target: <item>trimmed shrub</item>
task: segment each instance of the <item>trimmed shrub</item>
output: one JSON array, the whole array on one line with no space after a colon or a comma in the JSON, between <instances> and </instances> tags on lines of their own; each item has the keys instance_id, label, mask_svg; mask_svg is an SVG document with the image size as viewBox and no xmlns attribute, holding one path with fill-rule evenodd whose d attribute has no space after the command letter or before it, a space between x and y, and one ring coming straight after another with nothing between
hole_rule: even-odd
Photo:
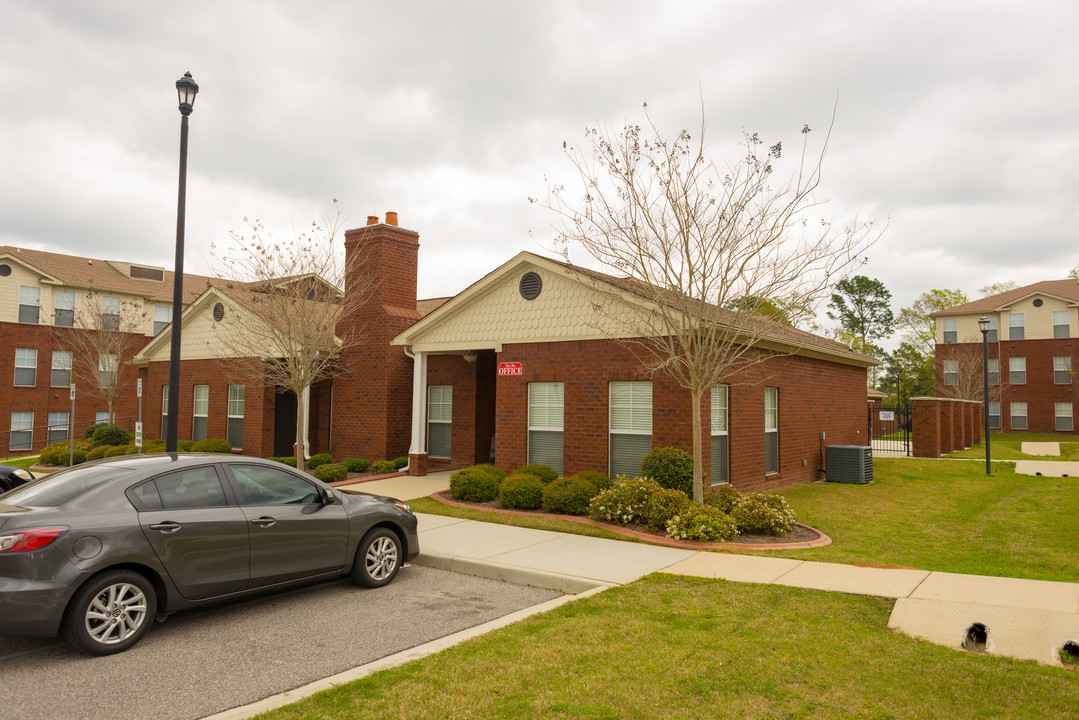
<instances>
[{"instance_id":1,"label":"trimmed shrub","mask_svg":"<svg viewBox=\"0 0 1079 720\"><path fill-rule=\"evenodd\" d=\"M105 458L123 456L125 455L134 454L136 449L134 445L124 445L120 446L115 446L107 447L105 454Z\"/></svg>"},{"instance_id":2,"label":"trimmed shrub","mask_svg":"<svg viewBox=\"0 0 1079 720\"><path fill-rule=\"evenodd\" d=\"M542 505L545 484L538 476L520 472L515 472L502 480L498 488L498 494L503 507L514 509L533 509L538 508Z\"/></svg>"},{"instance_id":3,"label":"trimmed shrub","mask_svg":"<svg viewBox=\"0 0 1079 720\"><path fill-rule=\"evenodd\" d=\"M91 437L92 442L94 446L102 445L119 446L127 445L132 442L132 438L131 434L121 427L116 425L100 425L94 431Z\"/></svg>"},{"instance_id":4,"label":"trimmed shrub","mask_svg":"<svg viewBox=\"0 0 1079 720\"><path fill-rule=\"evenodd\" d=\"M371 467L372 471L377 474L387 474L396 472L397 469L392 460L380 460L373 463Z\"/></svg>"},{"instance_id":5,"label":"trimmed shrub","mask_svg":"<svg viewBox=\"0 0 1079 720\"><path fill-rule=\"evenodd\" d=\"M97 429L106 426L105 424L91 424L85 429L83 439L90 440Z\"/></svg>"},{"instance_id":6,"label":"trimmed shrub","mask_svg":"<svg viewBox=\"0 0 1079 720\"><path fill-rule=\"evenodd\" d=\"M598 491L603 491L609 489L613 483L612 479L608 476L602 473L594 471L582 471L571 476L589 481L596 487Z\"/></svg>"},{"instance_id":7,"label":"trimmed shrub","mask_svg":"<svg viewBox=\"0 0 1079 720\"><path fill-rule=\"evenodd\" d=\"M88 461L103 459L110 448L110 446L106 446L99 446L89 451L86 456Z\"/></svg>"},{"instance_id":8,"label":"trimmed shrub","mask_svg":"<svg viewBox=\"0 0 1079 720\"><path fill-rule=\"evenodd\" d=\"M208 438L201 441L195 442L192 447L192 451L196 452L215 453L222 453L231 454L232 450L231 444L226 440L218 438Z\"/></svg>"},{"instance_id":9,"label":"trimmed shrub","mask_svg":"<svg viewBox=\"0 0 1079 720\"><path fill-rule=\"evenodd\" d=\"M642 475L656 481L661 487L679 490L689 496L693 495L693 456L682 450L672 447L654 448L645 455L642 461L641 470Z\"/></svg>"},{"instance_id":10,"label":"trimmed shrub","mask_svg":"<svg viewBox=\"0 0 1079 720\"><path fill-rule=\"evenodd\" d=\"M728 483L709 487L704 490L704 505L715 508L725 513L730 514L737 503L741 500L742 496L738 490Z\"/></svg>"},{"instance_id":11,"label":"trimmed shrub","mask_svg":"<svg viewBox=\"0 0 1079 720\"><path fill-rule=\"evenodd\" d=\"M474 470L488 474L494 479L497 487L506 476L507 474L505 471L494 465L485 463L472 466L466 469Z\"/></svg>"},{"instance_id":12,"label":"trimmed shrub","mask_svg":"<svg viewBox=\"0 0 1079 720\"><path fill-rule=\"evenodd\" d=\"M408 466L409 460L407 456L406 456L393 459L393 463L396 470L400 470Z\"/></svg>"},{"instance_id":13,"label":"trimmed shrub","mask_svg":"<svg viewBox=\"0 0 1079 720\"><path fill-rule=\"evenodd\" d=\"M328 464L332 462L332 456L328 453L320 453L311 456L308 460L307 463L308 470L313 470L324 464Z\"/></svg>"},{"instance_id":14,"label":"trimmed shrub","mask_svg":"<svg viewBox=\"0 0 1079 720\"><path fill-rule=\"evenodd\" d=\"M450 491L453 498L469 502L487 502L495 499L497 492L497 482L492 475L484 471L473 468L465 468L452 474L450 481Z\"/></svg>"},{"instance_id":15,"label":"trimmed shrub","mask_svg":"<svg viewBox=\"0 0 1079 720\"><path fill-rule=\"evenodd\" d=\"M346 467L343 463L323 463L316 467L311 474L316 478L324 482L329 483L342 481L346 479L348 471Z\"/></svg>"},{"instance_id":16,"label":"trimmed shrub","mask_svg":"<svg viewBox=\"0 0 1079 720\"><path fill-rule=\"evenodd\" d=\"M340 463L345 466L348 472L361 473L367 471L371 464L365 459L355 458L346 458Z\"/></svg>"},{"instance_id":17,"label":"trimmed shrub","mask_svg":"<svg viewBox=\"0 0 1079 720\"><path fill-rule=\"evenodd\" d=\"M731 513L740 533L745 534L754 534L777 535L788 532L793 529L796 520L794 512L783 497L772 493L754 493L742 497Z\"/></svg>"},{"instance_id":18,"label":"trimmed shrub","mask_svg":"<svg viewBox=\"0 0 1079 720\"><path fill-rule=\"evenodd\" d=\"M50 445L44 448L40 454L39 461L45 465L66 466L68 465L70 451L69 450L69 441L61 441ZM76 465L87 461L87 456L88 442L76 440L74 444L73 459Z\"/></svg>"},{"instance_id":19,"label":"trimmed shrub","mask_svg":"<svg viewBox=\"0 0 1079 720\"><path fill-rule=\"evenodd\" d=\"M687 510L671 518L666 527L668 535L673 538L706 542L721 542L733 539L738 533L734 520L728 515L714 508L700 505L692 504Z\"/></svg>"},{"instance_id":20,"label":"trimmed shrub","mask_svg":"<svg viewBox=\"0 0 1079 720\"><path fill-rule=\"evenodd\" d=\"M664 488L653 493L649 499L645 512L647 524L652 528L659 531L664 531L668 523L672 518L685 512L690 508L691 502L683 491L669 488Z\"/></svg>"},{"instance_id":21,"label":"trimmed shrub","mask_svg":"<svg viewBox=\"0 0 1079 720\"><path fill-rule=\"evenodd\" d=\"M283 456L271 456L266 459L283 464L296 469L297 465L296 458L291 456L287 457Z\"/></svg>"},{"instance_id":22,"label":"trimmed shrub","mask_svg":"<svg viewBox=\"0 0 1079 720\"><path fill-rule=\"evenodd\" d=\"M646 510L649 498L661 488L655 481L645 478L626 478L620 475L608 490L601 492L592 499L589 506L589 517L595 520L602 520L625 524L646 522Z\"/></svg>"},{"instance_id":23,"label":"trimmed shrub","mask_svg":"<svg viewBox=\"0 0 1079 720\"><path fill-rule=\"evenodd\" d=\"M144 441L143 450L144 453L157 453L165 451L166 444L164 440L151 440L147 441Z\"/></svg>"},{"instance_id":24,"label":"trimmed shrub","mask_svg":"<svg viewBox=\"0 0 1079 720\"><path fill-rule=\"evenodd\" d=\"M188 440L177 440L177 452L191 452L194 445L196 441Z\"/></svg>"},{"instance_id":25,"label":"trimmed shrub","mask_svg":"<svg viewBox=\"0 0 1079 720\"><path fill-rule=\"evenodd\" d=\"M537 477L546 485L553 481L559 477L559 473L548 466L539 464L529 464L518 468L513 473L521 473L533 475Z\"/></svg>"},{"instance_id":26,"label":"trimmed shrub","mask_svg":"<svg viewBox=\"0 0 1079 720\"><path fill-rule=\"evenodd\" d=\"M575 515L584 515L588 511L590 500L599 493L599 489L589 480L579 474L560 478L545 486L543 490L543 505L553 512Z\"/></svg>"}]
</instances>

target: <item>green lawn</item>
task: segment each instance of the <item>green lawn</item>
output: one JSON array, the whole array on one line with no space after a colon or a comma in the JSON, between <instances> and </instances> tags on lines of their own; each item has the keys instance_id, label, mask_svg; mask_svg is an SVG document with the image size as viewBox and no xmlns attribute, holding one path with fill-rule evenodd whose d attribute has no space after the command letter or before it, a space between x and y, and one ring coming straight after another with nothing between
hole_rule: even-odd
<instances>
[{"instance_id":1,"label":"green lawn","mask_svg":"<svg viewBox=\"0 0 1079 720\"><path fill-rule=\"evenodd\" d=\"M991 458L1005 460L1038 460L1079 461L1079 443L1075 436L1065 435L1021 434L1010 434L991 433L990 438ZM1061 456L1042 456L1023 454L1021 450L1021 442L1060 442ZM969 448L951 453L948 458L985 458L985 443L980 443Z\"/></svg>"},{"instance_id":2,"label":"green lawn","mask_svg":"<svg viewBox=\"0 0 1079 720\"><path fill-rule=\"evenodd\" d=\"M0 460L0 464L15 466L23 468L28 470L31 466L39 460L39 456L35 455L34 456L24 457L16 457Z\"/></svg>"},{"instance_id":3,"label":"green lawn","mask_svg":"<svg viewBox=\"0 0 1079 720\"><path fill-rule=\"evenodd\" d=\"M895 633L886 628L891 601L792 588L658 575L573 602L425 658L333 689L259 718L381 718L544 718L643 718L1027 718L1074 717L1079 703L1079 685L1075 671L945 648Z\"/></svg>"},{"instance_id":4,"label":"green lawn","mask_svg":"<svg viewBox=\"0 0 1079 720\"><path fill-rule=\"evenodd\" d=\"M759 554L853 564L894 565L960 573L1079 582L1079 545L1076 541L1075 520L1079 515L1079 478L1057 478L1016 475L1010 463L994 464L994 477L986 477L982 463L945 460L874 458L874 482L866 486L831 483L799 484L780 491L795 510L800 521L822 530L834 540L831 546L804 550L768 551ZM595 529L556 520L535 521L473 510L459 510L428 499L410 503L418 511L584 534L595 534Z\"/></svg>"}]
</instances>

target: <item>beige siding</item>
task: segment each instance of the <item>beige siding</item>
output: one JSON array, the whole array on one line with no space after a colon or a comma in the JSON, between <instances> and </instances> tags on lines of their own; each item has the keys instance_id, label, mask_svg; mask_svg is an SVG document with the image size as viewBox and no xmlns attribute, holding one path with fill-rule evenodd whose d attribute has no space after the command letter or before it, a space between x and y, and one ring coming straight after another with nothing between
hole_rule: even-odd
<instances>
[{"instance_id":1,"label":"beige siding","mask_svg":"<svg viewBox=\"0 0 1079 720\"><path fill-rule=\"evenodd\" d=\"M40 284L41 277L39 273L30 270L19 264L9 261L3 261L12 268L12 274L7 277L0 278L0 321L9 322L18 322L19 286L29 286L42 287L42 308L40 318L43 322L46 317L46 297L49 293L49 288Z\"/></svg>"},{"instance_id":2,"label":"beige siding","mask_svg":"<svg viewBox=\"0 0 1079 720\"><path fill-rule=\"evenodd\" d=\"M995 314L998 320L999 340L1006 341L1009 337L1009 315L1013 313L1024 313L1024 339L1042 339L1053 338L1053 312L1067 310L1069 314L1070 328L1069 337L1075 337L1079 319L1076 308L1057 298L1043 295L1034 295L1012 304L1007 309ZM981 334L977 322L980 315L952 316L957 319L957 331L958 342L981 342ZM936 318L936 344L943 344L944 322L946 316ZM1038 308L1034 304L1034 300L1042 300L1042 305ZM991 318L994 313L987 313Z\"/></svg>"},{"instance_id":3,"label":"beige siding","mask_svg":"<svg viewBox=\"0 0 1079 720\"><path fill-rule=\"evenodd\" d=\"M957 343L982 342L982 336L978 321L981 315L964 315L960 316L947 316L957 319ZM937 317L936 322L936 345L944 344L944 317ZM1000 335L1002 339L1006 335L1007 321L1007 314L985 313L989 317L997 316L998 328L1004 327L1004 335Z\"/></svg>"},{"instance_id":4,"label":"beige siding","mask_svg":"<svg viewBox=\"0 0 1079 720\"><path fill-rule=\"evenodd\" d=\"M257 352L239 353L229 349L221 340L219 332L238 332L233 328L225 327L214 322L212 315L213 303L204 303L195 314L185 318L182 331L181 360L200 360L258 355ZM140 358L152 362L169 360L171 348L168 334L163 334L146 355L140 354ZM250 315L230 304L226 304L226 319L250 319Z\"/></svg>"}]
</instances>

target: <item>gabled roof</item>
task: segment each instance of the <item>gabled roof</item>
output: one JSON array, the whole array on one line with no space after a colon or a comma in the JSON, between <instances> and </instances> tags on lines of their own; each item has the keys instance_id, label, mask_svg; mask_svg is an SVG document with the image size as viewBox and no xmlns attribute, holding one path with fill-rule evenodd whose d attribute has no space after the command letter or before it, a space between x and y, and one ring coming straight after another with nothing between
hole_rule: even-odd
<instances>
[{"instance_id":1,"label":"gabled roof","mask_svg":"<svg viewBox=\"0 0 1079 720\"><path fill-rule=\"evenodd\" d=\"M1043 281L941 310L930 314L932 318L944 315L975 314L1000 311L1007 308L1015 303L1034 295L1042 295L1057 298L1071 305L1079 305L1079 281L1072 279Z\"/></svg>"}]
</instances>

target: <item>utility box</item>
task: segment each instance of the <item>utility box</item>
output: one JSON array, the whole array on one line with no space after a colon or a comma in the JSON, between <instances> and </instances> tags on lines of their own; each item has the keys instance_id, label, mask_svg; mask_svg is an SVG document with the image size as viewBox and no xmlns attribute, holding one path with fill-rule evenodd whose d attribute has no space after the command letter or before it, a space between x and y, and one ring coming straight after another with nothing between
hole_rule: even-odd
<instances>
[{"instance_id":1,"label":"utility box","mask_svg":"<svg viewBox=\"0 0 1079 720\"><path fill-rule=\"evenodd\" d=\"M831 445L826 447L826 478L828 482L855 484L866 484L871 482L873 478L872 448L868 446L852 445Z\"/></svg>"}]
</instances>

